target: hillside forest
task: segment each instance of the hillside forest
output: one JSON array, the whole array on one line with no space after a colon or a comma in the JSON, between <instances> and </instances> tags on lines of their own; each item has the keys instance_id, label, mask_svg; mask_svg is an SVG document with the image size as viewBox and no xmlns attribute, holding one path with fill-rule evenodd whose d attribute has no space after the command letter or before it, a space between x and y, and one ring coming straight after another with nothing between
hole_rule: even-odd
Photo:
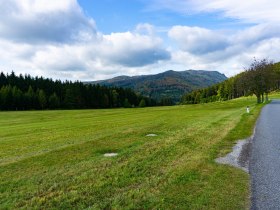
<instances>
[{"instance_id":1,"label":"hillside forest","mask_svg":"<svg viewBox=\"0 0 280 210\"><path fill-rule=\"evenodd\" d=\"M227 79L225 75L217 71L196 70L192 70L178 71L170 70L156 74L149 75L131 76L133 77L125 76L121 76L106 80L88 82L92 84L97 84L109 86L115 86L125 88L130 88L136 92L144 96L150 97L157 101L161 105L173 105L180 102L182 97L185 93L189 93L195 90L208 87L215 84L219 83Z\"/></svg>"},{"instance_id":2,"label":"hillside forest","mask_svg":"<svg viewBox=\"0 0 280 210\"><path fill-rule=\"evenodd\" d=\"M22 75L16 76L14 72L6 75L2 72L0 75L0 110L27 110L60 109L84 109L97 108L136 107L152 106L155 105L155 101L137 94L130 89L111 87L89 84L84 84L78 81L74 82L69 81L63 82L59 80L54 81L51 79L46 79L42 77L36 77L34 78L29 75Z\"/></svg>"},{"instance_id":3,"label":"hillside forest","mask_svg":"<svg viewBox=\"0 0 280 210\"><path fill-rule=\"evenodd\" d=\"M211 87L196 90L190 93L184 95L180 101L184 104L194 104L229 100L240 97L245 96L255 95L258 103L261 103L268 100L268 93L272 91L280 89L280 63L275 63L267 59L257 60L255 59L253 63L241 73L215 85L209 86Z\"/></svg>"}]
</instances>

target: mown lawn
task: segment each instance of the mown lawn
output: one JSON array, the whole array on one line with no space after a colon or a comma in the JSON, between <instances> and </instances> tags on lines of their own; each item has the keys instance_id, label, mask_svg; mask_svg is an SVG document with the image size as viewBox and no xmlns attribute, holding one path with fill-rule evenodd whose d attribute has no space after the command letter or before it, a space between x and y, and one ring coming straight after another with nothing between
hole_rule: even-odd
<instances>
[{"instance_id":1,"label":"mown lawn","mask_svg":"<svg viewBox=\"0 0 280 210\"><path fill-rule=\"evenodd\" d=\"M257 117L262 105L256 105L256 98L244 98L226 102L218 102L209 104L151 108L95 110L54 111L0 112L0 209L68 209L72 208L79 209L244 209L249 207L249 176L243 171L224 165L219 165L214 162L215 158L229 151L236 140L250 135ZM103 157L105 152L115 152L120 155L114 157ZM244 113L248 104L251 108L251 114ZM146 137L151 133L157 134L157 137Z\"/></svg>"}]
</instances>

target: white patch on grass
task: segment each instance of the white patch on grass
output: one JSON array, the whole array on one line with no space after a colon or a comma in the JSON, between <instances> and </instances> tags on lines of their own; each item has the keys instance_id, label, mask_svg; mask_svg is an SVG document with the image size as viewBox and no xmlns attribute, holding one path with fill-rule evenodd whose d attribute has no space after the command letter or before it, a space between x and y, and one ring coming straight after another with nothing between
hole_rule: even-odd
<instances>
[{"instance_id":1,"label":"white patch on grass","mask_svg":"<svg viewBox=\"0 0 280 210\"><path fill-rule=\"evenodd\" d=\"M150 137L154 137L158 135L156 134L148 134L145 136Z\"/></svg>"},{"instance_id":2,"label":"white patch on grass","mask_svg":"<svg viewBox=\"0 0 280 210\"><path fill-rule=\"evenodd\" d=\"M118 153L105 153L104 156L107 157L113 157L118 155Z\"/></svg>"}]
</instances>

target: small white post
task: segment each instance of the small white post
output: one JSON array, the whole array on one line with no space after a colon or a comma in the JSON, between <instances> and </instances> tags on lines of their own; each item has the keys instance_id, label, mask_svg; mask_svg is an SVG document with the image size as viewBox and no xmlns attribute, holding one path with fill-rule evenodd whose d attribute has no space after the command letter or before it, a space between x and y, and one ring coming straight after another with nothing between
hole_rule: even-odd
<instances>
[{"instance_id":1,"label":"small white post","mask_svg":"<svg viewBox=\"0 0 280 210\"><path fill-rule=\"evenodd\" d=\"M246 109L246 110L248 114L250 113L250 109L248 105Z\"/></svg>"}]
</instances>

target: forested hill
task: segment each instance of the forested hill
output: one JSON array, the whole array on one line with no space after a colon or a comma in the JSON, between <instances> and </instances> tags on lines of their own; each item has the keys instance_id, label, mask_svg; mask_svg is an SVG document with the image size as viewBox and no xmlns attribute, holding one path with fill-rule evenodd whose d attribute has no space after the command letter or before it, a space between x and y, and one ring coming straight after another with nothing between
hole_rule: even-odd
<instances>
[{"instance_id":1,"label":"forested hill","mask_svg":"<svg viewBox=\"0 0 280 210\"><path fill-rule=\"evenodd\" d=\"M155 101L137 94L130 89L111 87L96 85L86 85L81 82L69 82L71 81L62 82L58 80L54 81L51 79L47 79L40 77L36 77L34 78L29 75L22 76L24 75L16 76L13 71L11 74L6 75L3 73L0 74L0 110L21 110L44 109L73 109L96 108L130 107L145 106L150 106L155 105Z\"/></svg>"},{"instance_id":2,"label":"forested hill","mask_svg":"<svg viewBox=\"0 0 280 210\"><path fill-rule=\"evenodd\" d=\"M184 104L192 104L203 103L228 100L244 96L255 95L258 103L263 102L268 100L268 93L272 91L280 89L280 62L276 63L267 59L261 60L255 60L245 71L222 82L218 84L213 85L206 88L196 90L190 93L184 95L180 101Z\"/></svg>"},{"instance_id":3,"label":"forested hill","mask_svg":"<svg viewBox=\"0 0 280 210\"><path fill-rule=\"evenodd\" d=\"M126 88L131 88L135 91L141 94L155 99L159 101L170 100L174 103L179 101L183 94L188 93L196 89L207 87L214 84L221 82L227 79L225 75L215 71L191 70L181 71L177 72L177 71L170 70L165 72L154 75L132 76L134 77L122 76L116 77L112 79L99 81L89 82L95 84L99 84L109 86L116 86Z\"/></svg>"}]
</instances>

